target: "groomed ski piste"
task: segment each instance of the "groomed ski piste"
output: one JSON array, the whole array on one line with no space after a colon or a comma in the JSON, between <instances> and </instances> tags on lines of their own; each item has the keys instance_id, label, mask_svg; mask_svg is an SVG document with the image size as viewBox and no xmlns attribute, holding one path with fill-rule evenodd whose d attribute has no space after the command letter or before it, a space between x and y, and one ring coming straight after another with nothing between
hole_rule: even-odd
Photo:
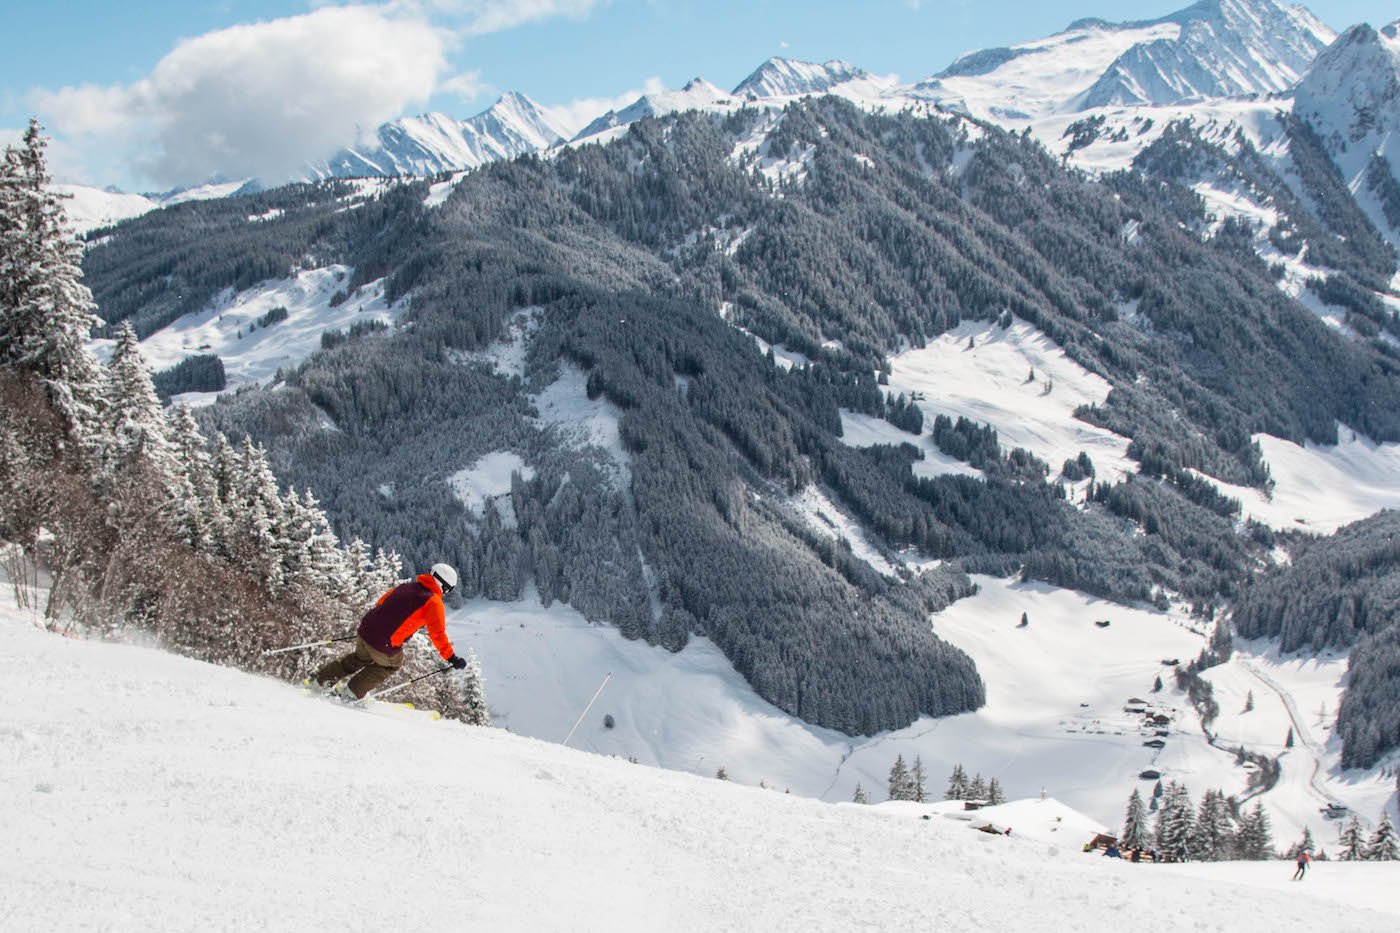
<instances>
[{"instance_id":1,"label":"groomed ski piste","mask_svg":"<svg viewBox=\"0 0 1400 933\"><path fill-rule=\"evenodd\" d=\"M10 675L0 681L0 775L5 793L0 925L13 930L162 929L816 930L886 929L918 925L941 930L1111 928L1148 923L1158 930L1393 930L1400 915L1396 863L1323 863L1297 884L1287 862L1135 866L1079 852L1078 834L1062 842L1050 833L1084 818L1053 799L1015 801L1000 809L1012 836L989 835L937 814L947 805L830 803L657 769L489 729L379 715L303 695L291 685L141 647L84 640L39 630L25 612L0 608L0 638Z\"/></svg>"}]
</instances>

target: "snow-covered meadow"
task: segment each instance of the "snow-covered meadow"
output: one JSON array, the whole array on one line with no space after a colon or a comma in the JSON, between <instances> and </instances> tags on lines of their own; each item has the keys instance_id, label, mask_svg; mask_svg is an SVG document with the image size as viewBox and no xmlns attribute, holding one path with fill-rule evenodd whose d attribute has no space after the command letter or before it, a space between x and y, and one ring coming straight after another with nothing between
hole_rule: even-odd
<instances>
[{"instance_id":1,"label":"snow-covered meadow","mask_svg":"<svg viewBox=\"0 0 1400 933\"><path fill-rule=\"evenodd\" d=\"M1137 867L1080 853L1076 838L1047 844L1037 810L1067 815L1054 800L1014 803L1024 833L993 837L913 804L835 804L652 768L491 730L417 719L387 718L302 695L289 685L143 648L78 640L39 631L20 612L0 610L0 639L13 674L0 682L4 844L0 886L7 894L3 921L13 929L92 929L477 927L496 930L884 929L913 924L945 930L1079 926L1101 930L1131 922L1168 930L1394 929L1400 906L1390 894L1399 870L1395 864L1333 864L1315 869L1305 884L1287 886L1285 863Z\"/></svg>"},{"instance_id":2,"label":"snow-covered meadow","mask_svg":"<svg viewBox=\"0 0 1400 933\"><path fill-rule=\"evenodd\" d=\"M238 293L226 289L202 310L183 316L141 342L141 353L153 372L167 369L194 355L211 354L221 357L227 378L227 392L252 384L268 384L279 372L296 366L321 347L322 333L372 321L387 324L396 320L403 306L384 301L382 280L365 284L335 304L332 299L344 291L353 271L348 266L335 265L298 272L285 279L268 281ZM197 404L212 402L218 392L182 394L174 400ZM276 308L286 309L286 319L260 327L259 321ZM104 358L111 353L112 340L95 340L92 348Z\"/></svg>"}]
</instances>

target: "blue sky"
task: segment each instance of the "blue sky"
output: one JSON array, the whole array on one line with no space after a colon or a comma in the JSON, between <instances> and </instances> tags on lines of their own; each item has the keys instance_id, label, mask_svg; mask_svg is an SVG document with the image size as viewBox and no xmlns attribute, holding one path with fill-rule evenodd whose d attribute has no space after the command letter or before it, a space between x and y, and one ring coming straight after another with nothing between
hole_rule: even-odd
<instances>
[{"instance_id":1,"label":"blue sky","mask_svg":"<svg viewBox=\"0 0 1400 933\"><path fill-rule=\"evenodd\" d=\"M220 136L231 166L248 164L254 150L269 150L269 159L292 159L290 136L321 146L365 123L430 108L465 117L484 108L503 90L521 90L547 105L623 96L656 81L673 88L697 75L730 88L771 54L816 61L840 57L868 70L912 80L938 71L963 50L1020 42L1053 33L1079 17L1098 16L1119 21L1159 16L1187 5L1188 0L869 0L860 3L817 0L386 0L345 11L329 3L300 0L161 0L120 4L104 0L5 0L0 18L12 38L0 63L0 130L14 130L36 111L54 133L56 171L94 183L149 187L189 180L205 154L150 151L152 134ZM1307 6L1336 30L1363 20L1380 25L1400 14L1392 0L1317 0ZM281 124L259 116L273 108L259 97L319 112ZM174 51L181 40L195 40L182 54Z\"/></svg>"}]
</instances>

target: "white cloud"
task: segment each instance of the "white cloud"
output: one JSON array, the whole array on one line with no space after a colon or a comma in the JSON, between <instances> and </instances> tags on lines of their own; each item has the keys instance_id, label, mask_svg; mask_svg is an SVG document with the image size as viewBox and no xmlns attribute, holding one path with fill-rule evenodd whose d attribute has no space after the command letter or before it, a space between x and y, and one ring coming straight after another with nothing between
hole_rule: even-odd
<instances>
[{"instance_id":1,"label":"white cloud","mask_svg":"<svg viewBox=\"0 0 1400 933\"><path fill-rule=\"evenodd\" d=\"M296 176L305 160L324 156L372 132L379 124L398 116L410 105L427 100L445 72L452 35L422 19L406 18L379 6L324 7L304 15L227 28L182 41L158 63L150 75L130 85L103 87L88 85L32 94L37 112L55 131L105 148L131 146L137 169L159 184L189 183L218 173L232 178L256 176L273 183Z\"/></svg>"},{"instance_id":2,"label":"white cloud","mask_svg":"<svg viewBox=\"0 0 1400 933\"><path fill-rule=\"evenodd\" d=\"M460 73L442 82L438 88L438 92L453 94L468 102L474 101L486 93L494 91L494 87L483 81L480 69Z\"/></svg>"},{"instance_id":3,"label":"white cloud","mask_svg":"<svg viewBox=\"0 0 1400 933\"><path fill-rule=\"evenodd\" d=\"M562 123L573 133L577 133L593 120L612 110L621 109L633 103L640 97L646 94L654 94L665 90L665 86L659 77L652 76L644 80L642 88L626 91L614 97L596 97L580 98L549 108Z\"/></svg>"}]
</instances>

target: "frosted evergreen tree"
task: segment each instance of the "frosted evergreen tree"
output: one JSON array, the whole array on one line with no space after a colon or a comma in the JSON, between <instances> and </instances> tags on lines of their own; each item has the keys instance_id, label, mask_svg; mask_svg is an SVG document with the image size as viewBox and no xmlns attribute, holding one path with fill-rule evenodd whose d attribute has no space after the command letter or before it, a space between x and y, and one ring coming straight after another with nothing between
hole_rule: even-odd
<instances>
[{"instance_id":1,"label":"frosted evergreen tree","mask_svg":"<svg viewBox=\"0 0 1400 933\"><path fill-rule=\"evenodd\" d=\"M186 541L201 553L216 553L221 534L221 512L212 463L204 438L188 406L182 404L174 407L168 416L170 440L175 454L177 474L175 482L176 510Z\"/></svg>"},{"instance_id":2,"label":"frosted evergreen tree","mask_svg":"<svg viewBox=\"0 0 1400 933\"><path fill-rule=\"evenodd\" d=\"M1285 741L1285 748L1290 748L1294 747L1294 729L1290 726L1287 733Z\"/></svg>"},{"instance_id":3,"label":"frosted evergreen tree","mask_svg":"<svg viewBox=\"0 0 1400 933\"><path fill-rule=\"evenodd\" d=\"M285 507L274 475L268 465L265 452L253 444L250 438L245 437L240 454L241 478L242 486L238 495L244 506L241 532L250 551L245 569L251 570L271 594L279 592L286 583L284 556L287 550Z\"/></svg>"},{"instance_id":4,"label":"frosted evergreen tree","mask_svg":"<svg viewBox=\"0 0 1400 933\"><path fill-rule=\"evenodd\" d=\"M1246 713L1251 712L1254 708L1254 696L1252 690L1248 691L1243 711Z\"/></svg>"},{"instance_id":5,"label":"frosted evergreen tree","mask_svg":"<svg viewBox=\"0 0 1400 933\"><path fill-rule=\"evenodd\" d=\"M909 774L911 800L921 803L926 801L925 778L924 771L920 757L916 756L914 764Z\"/></svg>"},{"instance_id":6,"label":"frosted evergreen tree","mask_svg":"<svg viewBox=\"0 0 1400 933\"><path fill-rule=\"evenodd\" d=\"M1248 860L1264 860L1273 857L1273 846L1269 816L1263 809L1261 802L1256 801L1254 809L1241 820L1236 837L1236 850L1239 857Z\"/></svg>"},{"instance_id":7,"label":"frosted evergreen tree","mask_svg":"<svg viewBox=\"0 0 1400 933\"><path fill-rule=\"evenodd\" d=\"M492 724L490 712L484 689L484 681L478 660L473 649L468 651L466 667L454 677L459 682L462 695L463 720L470 725L488 726Z\"/></svg>"},{"instance_id":8,"label":"frosted evergreen tree","mask_svg":"<svg viewBox=\"0 0 1400 933\"><path fill-rule=\"evenodd\" d=\"M961 763L955 766L950 776L949 783L944 795L944 799L951 800L962 800L967 798L967 778Z\"/></svg>"},{"instance_id":9,"label":"frosted evergreen tree","mask_svg":"<svg viewBox=\"0 0 1400 933\"><path fill-rule=\"evenodd\" d=\"M129 322L123 322L119 329L114 352L108 365L103 408L106 416L102 456L108 468L117 468L139 455L145 457L156 469L163 482L170 484L179 473L176 451L170 439L167 422L150 374L140 352L139 341Z\"/></svg>"},{"instance_id":10,"label":"frosted evergreen tree","mask_svg":"<svg viewBox=\"0 0 1400 933\"><path fill-rule=\"evenodd\" d=\"M369 602L377 600L379 596L395 586L401 579L403 572L402 560L399 553L378 548L368 574L372 595Z\"/></svg>"},{"instance_id":11,"label":"frosted evergreen tree","mask_svg":"<svg viewBox=\"0 0 1400 933\"><path fill-rule=\"evenodd\" d=\"M725 768L722 764L717 770L715 774L716 779L727 781L731 780Z\"/></svg>"},{"instance_id":12,"label":"frosted evergreen tree","mask_svg":"<svg viewBox=\"0 0 1400 933\"><path fill-rule=\"evenodd\" d=\"M1192 846L1193 857L1205 861L1221 860L1229 857L1233 842L1234 834L1233 820L1223 792L1219 790L1208 790L1203 794L1195 822Z\"/></svg>"},{"instance_id":13,"label":"frosted evergreen tree","mask_svg":"<svg viewBox=\"0 0 1400 933\"><path fill-rule=\"evenodd\" d=\"M998 805L1006 802L1005 794L999 781L995 777L991 779L988 790L988 803L992 805Z\"/></svg>"},{"instance_id":14,"label":"frosted evergreen tree","mask_svg":"<svg viewBox=\"0 0 1400 933\"><path fill-rule=\"evenodd\" d=\"M888 780L888 799L893 800L913 800L913 791L912 780L901 753L891 768Z\"/></svg>"},{"instance_id":15,"label":"frosted evergreen tree","mask_svg":"<svg viewBox=\"0 0 1400 933\"><path fill-rule=\"evenodd\" d=\"M986 799L988 795L987 785L979 772L974 777L967 787L967 795L965 799L977 800L981 801Z\"/></svg>"},{"instance_id":16,"label":"frosted evergreen tree","mask_svg":"<svg viewBox=\"0 0 1400 933\"><path fill-rule=\"evenodd\" d=\"M373 572L373 563L369 546L357 535L346 547L345 556L348 572L353 583L353 591L352 604L364 608L371 606L387 588L376 590L377 578Z\"/></svg>"},{"instance_id":17,"label":"frosted evergreen tree","mask_svg":"<svg viewBox=\"0 0 1400 933\"><path fill-rule=\"evenodd\" d=\"M353 609L359 609L355 601L356 581L351 569L349 552L342 548L324 513L309 488L304 491L302 502L303 514L308 517L311 535L307 543L307 565L317 587L327 595Z\"/></svg>"},{"instance_id":18,"label":"frosted evergreen tree","mask_svg":"<svg viewBox=\"0 0 1400 933\"><path fill-rule=\"evenodd\" d=\"M1339 859L1345 861L1355 861L1364 860L1366 853L1366 841L1357 815L1353 813L1345 827L1339 832L1339 844L1341 848Z\"/></svg>"},{"instance_id":19,"label":"frosted evergreen tree","mask_svg":"<svg viewBox=\"0 0 1400 933\"><path fill-rule=\"evenodd\" d=\"M858 782L855 789L852 800L854 803L861 804L868 804L869 802L867 794L859 782Z\"/></svg>"},{"instance_id":20,"label":"frosted evergreen tree","mask_svg":"<svg viewBox=\"0 0 1400 933\"><path fill-rule=\"evenodd\" d=\"M1158 853L1164 858L1170 860L1184 860L1190 857L1193 831L1193 808L1187 789L1173 780L1169 785L1164 795L1162 807L1158 814L1155 833Z\"/></svg>"},{"instance_id":21,"label":"frosted evergreen tree","mask_svg":"<svg viewBox=\"0 0 1400 933\"><path fill-rule=\"evenodd\" d=\"M1301 839L1287 850L1286 854L1288 858L1296 860L1301 854L1306 853L1311 856L1316 852L1316 845L1309 828L1305 826Z\"/></svg>"},{"instance_id":22,"label":"frosted evergreen tree","mask_svg":"<svg viewBox=\"0 0 1400 933\"><path fill-rule=\"evenodd\" d=\"M0 365L37 376L65 423L70 436L86 447L94 441L100 425L102 384L100 367L85 345L97 323L91 292L81 283L82 246L68 233L61 198L50 190L45 153L47 143L36 120L31 120L19 148L7 147L0 169Z\"/></svg>"},{"instance_id":23,"label":"frosted evergreen tree","mask_svg":"<svg viewBox=\"0 0 1400 933\"><path fill-rule=\"evenodd\" d=\"M1125 817L1125 821L1120 840L1121 847L1127 849L1147 849L1150 844L1150 836L1146 812L1139 790L1135 787L1129 796Z\"/></svg>"},{"instance_id":24,"label":"frosted evergreen tree","mask_svg":"<svg viewBox=\"0 0 1400 933\"><path fill-rule=\"evenodd\" d=\"M1397 838L1396 832L1390 818L1388 811L1383 810L1380 821L1368 842L1365 855L1366 860L1373 861L1393 861L1400 860L1400 842Z\"/></svg>"}]
</instances>

